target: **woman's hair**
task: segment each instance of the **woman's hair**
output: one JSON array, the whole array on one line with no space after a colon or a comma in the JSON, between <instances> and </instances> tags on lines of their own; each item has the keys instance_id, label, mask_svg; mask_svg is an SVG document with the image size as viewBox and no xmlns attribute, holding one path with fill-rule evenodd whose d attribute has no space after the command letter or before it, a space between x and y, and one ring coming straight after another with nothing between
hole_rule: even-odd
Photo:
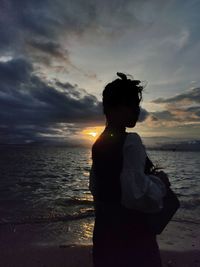
<instances>
[{"instance_id":1,"label":"woman's hair","mask_svg":"<svg viewBox=\"0 0 200 267\"><path fill-rule=\"evenodd\" d=\"M103 91L103 111L105 115L109 112L110 109L120 106L124 105L127 106L139 106L140 102L142 99L142 94L143 86L140 85L141 81L139 80L129 79L125 74L121 73L118 72L117 75L121 78L118 78L110 83L108 83Z\"/></svg>"}]
</instances>

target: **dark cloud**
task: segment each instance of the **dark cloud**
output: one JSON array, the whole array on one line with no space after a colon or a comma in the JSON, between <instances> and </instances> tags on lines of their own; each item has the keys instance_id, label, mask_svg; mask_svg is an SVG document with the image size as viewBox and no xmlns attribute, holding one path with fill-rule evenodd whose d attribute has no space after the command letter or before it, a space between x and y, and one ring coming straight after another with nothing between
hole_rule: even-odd
<instances>
[{"instance_id":1,"label":"dark cloud","mask_svg":"<svg viewBox=\"0 0 200 267\"><path fill-rule=\"evenodd\" d=\"M48 54L48 55L58 59L61 60L68 60L68 51L63 49L62 48L59 43L54 42L50 41L32 40L27 43L30 47L31 50L31 48L36 50L40 52L41 53Z\"/></svg>"},{"instance_id":2,"label":"dark cloud","mask_svg":"<svg viewBox=\"0 0 200 267\"><path fill-rule=\"evenodd\" d=\"M186 109L188 112L191 112L200 118L200 106L196 106L194 107L190 107Z\"/></svg>"},{"instance_id":3,"label":"dark cloud","mask_svg":"<svg viewBox=\"0 0 200 267\"><path fill-rule=\"evenodd\" d=\"M0 18L1 22L0 26L1 38L0 47L4 50L19 49L20 44L24 43L29 37L34 36L42 36L48 38L55 36L55 30L53 31L55 20L50 15L48 11L48 1L31 1L29 0L25 1L21 1L7 0L5 1L1 1L1 14ZM7 43L7 45L4 44Z\"/></svg>"},{"instance_id":4,"label":"dark cloud","mask_svg":"<svg viewBox=\"0 0 200 267\"><path fill-rule=\"evenodd\" d=\"M77 131L81 124L83 128L85 125L102 125L104 121L101 102L99 102L95 96L87 93L84 89L80 89L77 85L73 85L67 82L63 83L57 80L49 83L35 75L31 64L22 58L0 63L0 103L1 109L0 114L1 136L1 140L17 140L32 139L37 140L43 136L53 136L54 134L58 137L64 136L68 132L69 135ZM141 113L140 121L145 119L148 114L144 109Z\"/></svg>"},{"instance_id":5,"label":"dark cloud","mask_svg":"<svg viewBox=\"0 0 200 267\"><path fill-rule=\"evenodd\" d=\"M197 124L196 123L200 123L200 107L185 108L175 107L170 111L166 110L161 111L153 112L150 113L151 120L160 123L162 123L163 126L166 125L170 127L181 126L181 124L190 124L194 123L196 126Z\"/></svg>"},{"instance_id":6,"label":"dark cloud","mask_svg":"<svg viewBox=\"0 0 200 267\"><path fill-rule=\"evenodd\" d=\"M30 74L33 70L32 66L29 62L24 59L20 58L16 59L11 60L13 61L1 62L0 63L0 80L1 86L0 90L3 91L7 91L12 89L15 88L24 82L28 82L28 81L30 78Z\"/></svg>"},{"instance_id":7,"label":"dark cloud","mask_svg":"<svg viewBox=\"0 0 200 267\"><path fill-rule=\"evenodd\" d=\"M142 108L140 108L140 111L139 122L145 121L144 120L149 116L149 112L146 110Z\"/></svg>"},{"instance_id":8,"label":"dark cloud","mask_svg":"<svg viewBox=\"0 0 200 267\"><path fill-rule=\"evenodd\" d=\"M95 121L100 119L100 105L95 96L88 94L84 91L83 96L80 97L81 93L81 89L68 83L63 84L57 82L56 85L62 86L66 90L62 91L56 90L52 85L48 85L47 82L42 80L31 72L32 69L27 61L23 59L16 60L12 60L5 63L1 63L0 70L2 70L1 81L1 93L1 107L9 106L9 110L4 108L1 112L1 122L5 116L5 123L8 118L14 123L22 120L33 122L42 121L51 122L90 121ZM13 111L13 107L18 110L17 114ZM19 71L16 69L20 66Z\"/></svg>"},{"instance_id":9,"label":"dark cloud","mask_svg":"<svg viewBox=\"0 0 200 267\"><path fill-rule=\"evenodd\" d=\"M7 55L13 57L24 56L28 58L32 63L36 64L40 72L47 73L45 68L50 67L54 68L53 73L57 71L64 72L76 71L87 78L97 80L96 73L90 70L82 69L74 63L72 58L74 54L70 54L71 39L79 44L86 42L96 42L99 44L98 40L106 44L115 40L119 40L130 28L132 30L137 28L138 33L140 28L147 24L150 25L151 23L142 19L146 17L145 14L149 9L147 1L116 0L106 1L90 0L86 1L78 0L74 1L70 0L65 1L61 0L21 0L17 1L13 0L2 0L0 4L0 53L5 56ZM157 0L153 0L151 3L150 13L161 10L163 5ZM59 63L55 67L55 58ZM138 42L140 38L134 38Z\"/></svg>"},{"instance_id":10,"label":"dark cloud","mask_svg":"<svg viewBox=\"0 0 200 267\"><path fill-rule=\"evenodd\" d=\"M139 25L140 16L135 12L137 8L143 9L145 8L141 8L141 2L146 6L146 1L125 1L121 0L109 1L101 0L103 1L93 0L86 1L78 0L74 1L70 0L65 1L61 0L45 0L41 1L31 0L22 0L18 1L12 0L2 0L0 4L0 31L1 35L0 48L3 52L12 50L23 53L24 45L31 39L41 39L47 42L53 42L63 37L63 35L67 41L72 35L80 36L86 32L90 31L94 33L118 38L118 36L131 27L132 28ZM152 1L152 5L160 9L163 5L159 4L159 1Z\"/></svg>"},{"instance_id":11,"label":"dark cloud","mask_svg":"<svg viewBox=\"0 0 200 267\"><path fill-rule=\"evenodd\" d=\"M63 60L66 65L66 63L72 65L70 61L69 54L67 50L62 48L60 44L52 41L38 40L30 40L32 41L28 41L26 45L30 55L37 61L36 59L39 58L41 63L45 63L45 65L50 65L52 61L53 62L55 63L55 61L59 62L59 64L62 63Z\"/></svg>"},{"instance_id":12,"label":"dark cloud","mask_svg":"<svg viewBox=\"0 0 200 267\"><path fill-rule=\"evenodd\" d=\"M91 1L84 2L79 0L78 1L46 0L41 1L29 0L19 0L21 1L8 0L4 1L2 0L0 4L0 53L4 56L12 56L13 58L21 56L27 57L32 63L39 64L40 70L44 67L49 67L53 64L55 68L64 65L64 71L67 72L70 67L80 72L82 72L78 67L74 66L70 59L69 47L68 42L73 35L80 36L86 31L95 25L96 12L95 3ZM59 66L55 66L55 63L59 63Z\"/></svg>"},{"instance_id":13,"label":"dark cloud","mask_svg":"<svg viewBox=\"0 0 200 267\"><path fill-rule=\"evenodd\" d=\"M62 49L59 39L64 37L67 39L73 34L79 35L86 30L95 18L95 9L89 7L94 5L93 3L78 1L42 0L44 1L26 0L15 1L13 0L2 0L0 4L0 52L4 55L10 55L14 57L19 56L26 56L31 57L32 61L49 64L51 63L51 58L48 56L58 57L61 59L68 59L70 55L66 54L66 49ZM66 47L66 42L64 44Z\"/></svg>"},{"instance_id":14,"label":"dark cloud","mask_svg":"<svg viewBox=\"0 0 200 267\"><path fill-rule=\"evenodd\" d=\"M200 88L198 87L196 88L194 88L189 91L185 92L186 93L179 94L173 97L169 98L160 98L156 99L153 101L151 102L159 104L160 103L175 103L180 102L185 100L189 102L193 102L200 103Z\"/></svg>"},{"instance_id":15,"label":"dark cloud","mask_svg":"<svg viewBox=\"0 0 200 267\"><path fill-rule=\"evenodd\" d=\"M154 121L158 120L158 119L163 121L164 120L170 120L168 121L175 119L175 117L170 111L164 110L165 111L155 112L151 112L152 117L153 115L153 120L156 120Z\"/></svg>"},{"instance_id":16,"label":"dark cloud","mask_svg":"<svg viewBox=\"0 0 200 267\"><path fill-rule=\"evenodd\" d=\"M34 75L32 66L24 59L21 58L0 63L0 104L1 108L0 113L0 123L3 130L1 131L1 140L5 139L2 135L7 136L6 138L12 138L22 139L26 136L29 140L31 134L35 136L41 131L41 125L45 125L44 130L45 128L46 133L53 134L50 130L54 126L59 123L87 123L91 124L95 122L97 123L103 121L103 117L101 109L101 105L97 100L95 96L86 93L86 91L79 89L78 86L74 86L69 83L65 83L55 82L54 86Z\"/></svg>"},{"instance_id":17,"label":"dark cloud","mask_svg":"<svg viewBox=\"0 0 200 267\"><path fill-rule=\"evenodd\" d=\"M161 111L153 112L151 114L152 117L159 121L164 123L167 122L169 123L168 126L174 126L173 122L177 122L178 123L176 124L181 126L182 123L192 125L192 122L193 123L197 125L196 123L200 123L200 89L199 87L191 89L188 91L170 98L159 98L151 102L158 104L163 104L165 109Z\"/></svg>"},{"instance_id":18,"label":"dark cloud","mask_svg":"<svg viewBox=\"0 0 200 267\"><path fill-rule=\"evenodd\" d=\"M6 1L1 1L1 6L0 27L1 37L0 48L6 51L12 49L16 50L20 50L20 44L26 43L30 38L34 39L34 38L38 39L39 38L46 39L46 41L54 41L64 29L68 31L75 31L77 27L76 27L72 21L74 14L71 14L71 20L69 15L74 5L73 2L70 7L66 8L68 6L63 6L64 1L48 1L50 0L36 1L30 0L24 1L20 1L8 0Z\"/></svg>"}]
</instances>

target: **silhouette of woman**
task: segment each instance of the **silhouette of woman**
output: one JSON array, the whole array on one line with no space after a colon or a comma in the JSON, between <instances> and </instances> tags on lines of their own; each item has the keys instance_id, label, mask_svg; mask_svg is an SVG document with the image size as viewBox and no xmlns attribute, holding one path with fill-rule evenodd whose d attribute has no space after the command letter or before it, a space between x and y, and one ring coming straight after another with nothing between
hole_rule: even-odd
<instances>
[{"instance_id":1,"label":"silhouette of woman","mask_svg":"<svg viewBox=\"0 0 200 267\"><path fill-rule=\"evenodd\" d=\"M155 234L151 232L145 220L145 214L149 212L155 212L162 209L163 201L169 181L167 175L163 172L157 172L156 176L150 174L154 166L147 156L145 148L138 133L128 133L125 131L126 127L134 127L139 118L140 110L140 102L142 98L142 92L143 88L139 80L129 79L124 73L116 73L120 77L108 84L107 84L103 92L103 110L106 117L106 127L92 147L92 158L93 162L90 174L90 183L89 187L94 198L95 216L95 222L93 234L93 261L94 267L161 267L161 260Z\"/></svg>"}]
</instances>

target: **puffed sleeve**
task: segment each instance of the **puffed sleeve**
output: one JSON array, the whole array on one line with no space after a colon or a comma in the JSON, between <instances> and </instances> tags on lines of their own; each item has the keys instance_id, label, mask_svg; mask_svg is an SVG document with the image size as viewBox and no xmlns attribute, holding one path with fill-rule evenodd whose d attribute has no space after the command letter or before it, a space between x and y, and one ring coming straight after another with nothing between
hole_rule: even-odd
<instances>
[{"instance_id":1,"label":"puffed sleeve","mask_svg":"<svg viewBox=\"0 0 200 267\"><path fill-rule=\"evenodd\" d=\"M151 213L159 211L163 206L163 198L166 193L166 188L163 182L157 177L153 175L146 175L144 172L146 157L146 151L144 146L139 135L135 133L129 133L126 138L123 148L123 166L120 177L121 182L122 196L122 204L127 208L132 209L136 209L147 213Z\"/></svg>"}]
</instances>

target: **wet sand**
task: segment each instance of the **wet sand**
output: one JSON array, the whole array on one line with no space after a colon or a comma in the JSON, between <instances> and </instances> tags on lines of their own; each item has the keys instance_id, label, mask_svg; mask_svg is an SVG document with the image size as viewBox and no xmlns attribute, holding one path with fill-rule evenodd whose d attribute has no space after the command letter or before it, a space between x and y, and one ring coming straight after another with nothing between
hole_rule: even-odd
<instances>
[{"instance_id":1,"label":"wet sand","mask_svg":"<svg viewBox=\"0 0 200 267\"><path fill-rule=\"evenodd\" d=\"M0 226L0 266L3 267L80 267L92 267L92 245L75 245L57 244L41 245L31 242L30 234L25 226L21 225L16 227L14 233L12 226L9 231L8 226ZM157 237L161 253L163 263L163 267L200 267L200 236L199 225L194 223L176 222L171 222L160 236ZM19 239L19 235L16 235L17 232L24 235L26 238Z\"/></svg>"}]
</instances>

